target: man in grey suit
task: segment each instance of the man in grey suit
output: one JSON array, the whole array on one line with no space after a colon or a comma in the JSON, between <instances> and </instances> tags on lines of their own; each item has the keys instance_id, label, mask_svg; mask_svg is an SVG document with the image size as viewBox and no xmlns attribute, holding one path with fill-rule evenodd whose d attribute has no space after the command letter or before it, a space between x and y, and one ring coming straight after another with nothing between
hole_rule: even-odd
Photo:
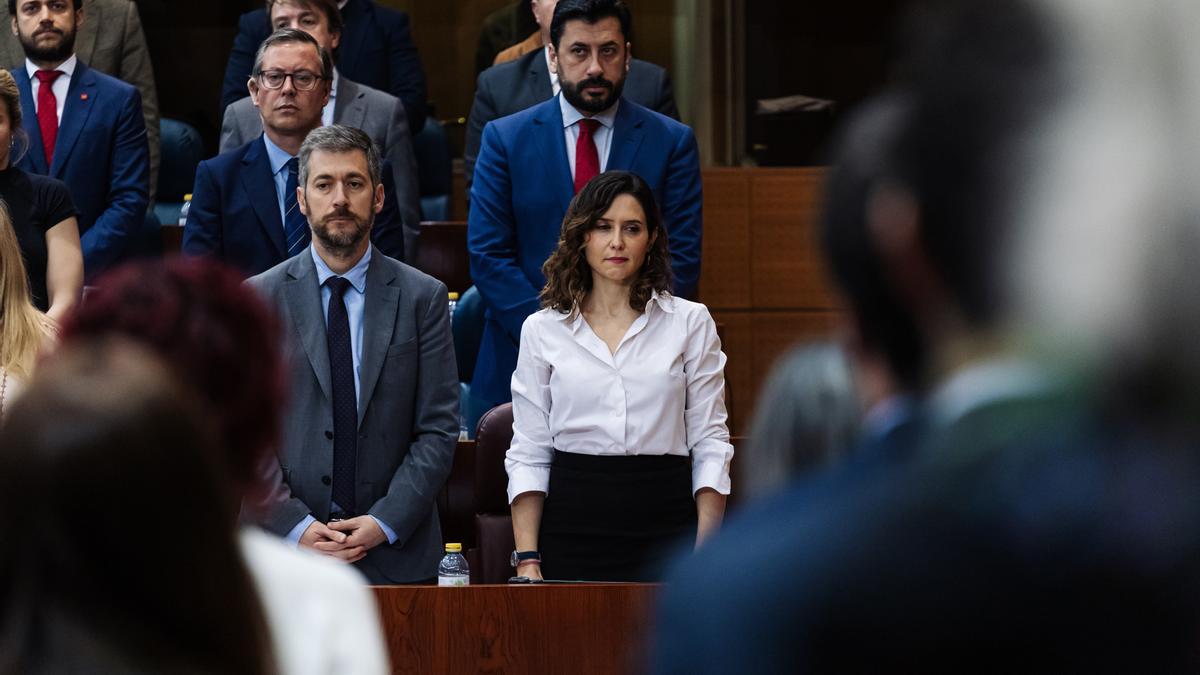
<instances>
[{"instance_id":1,"label":"man in grey suit","mask_svg":"<svg viewBox=\"0 0 1200 675\"><path fill-rule=\"evenodd\" d=\"M136 4L131 0L75 0L76 8L83 18L75 37L75 55L91 68L124 81L136 87L140 92L150 157L150 199L155 199L160 152L159 109L152 65ZM25 63L25 53L14 28L9 35L0 30L0 55L4 67L12 68ZM19 0L10 0L0 7L0 20L5 25L11 24Z\"/></svg>"},{"instance_id":2,"label":"man in grey suit","mask_svg":"<svg viewBox=\"0 0 1200 675\"><path fill-rule=\"evenodd\" d=\"M418 171L406 113L401 101L395 96L342 77L335 66L330 98L322 113L323 125L338 124L358 128L366 132L382 151L384 159L390 160L394 179L395 196L404 228L405 260L414 261L420 229L420 211ZM269 6L270 25L275 29L294 28L309 33L329 54L334 54L340 41L342 20L335 0L278 0ZM261 135L263 130L261 117L250 98L242 98L226 107L220 136L220 153L230 151Z\"/></svg>"},{"instance_id":3,"label":"man in grey suit","mask_svg":"<svg viewBox=\"0 0 1200 675\"><path fill-rule=\"evenodd\" d=\"M379 252L370 243L371 222L383 205L380 158L369 137L361 130L336 125L312 130L301 149L298 202L312 229L312 245L294 257L247 281L278 308L290 340L291 402L285 421L285 439L279 453L283 485L264 522L269 529L313 550L353 563L375 584L424 583L434 579L442 545L435 500L451 469L458 431L458 384L444 284Z\"/></svg>"},{"instance_id":4,"label":"man in grey suit","mask_svg":"<svg viewBox=\"0 0 1200 675\"><path fill-rule=\"evenodd\" d=\"M479 75L474 101L468 120L464 146L465 176L468 192L473 179L474 166L480 151L484 126L490 121L519 112L556 96L560 90L557 73L552 73L549 66L550 26L557 0L540 0L532 8L540 30L543 48L527 53L516 60L490 67ZM635 58L631 60L622 95L626 99L677 120L678 112L674 98L669 74L661 67Z\"/></svg>"}]
</instances>

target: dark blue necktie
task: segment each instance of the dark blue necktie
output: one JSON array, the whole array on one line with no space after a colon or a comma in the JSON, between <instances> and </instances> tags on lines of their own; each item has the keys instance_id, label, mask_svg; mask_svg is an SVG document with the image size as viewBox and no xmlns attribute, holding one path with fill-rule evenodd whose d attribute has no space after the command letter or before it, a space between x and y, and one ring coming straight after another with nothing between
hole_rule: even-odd
<instances>
[{"instance_id":1,"label":"dark blue necktie","mask_svg":"<svg viewBox=\"0 0 1200 675\"><path fill-rule=\"evenodd\" d=\"M357 515L355 494L357 418L357 405L355 387L353 358L351 348L349 320L343 296L351 284L343 277L331 277L326 282L332 292L328 308L327 340L331 374L334 445L333 480L333 500L347 516Z\"/></svg>"},{"instance_id":2,"label":"dark blue necktie","mask_svg":"<svg viewBox=\"0 0 1200 675\"><path fill-rule=\"evenodd\" d=\"M298 158L291 158L286 164L288 175L284 198L284 225L287 254L289 258L295 255L308 245L311 236L307 220L298 207L297 189L298 183Z\"/></svg>"}]
</instances>

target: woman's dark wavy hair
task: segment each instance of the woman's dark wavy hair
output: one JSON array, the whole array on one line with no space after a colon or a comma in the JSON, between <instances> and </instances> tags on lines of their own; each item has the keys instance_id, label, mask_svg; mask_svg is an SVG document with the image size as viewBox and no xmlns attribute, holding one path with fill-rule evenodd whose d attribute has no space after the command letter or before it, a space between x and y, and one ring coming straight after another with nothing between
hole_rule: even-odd
<instances>
[{"instance_id":1,"label":"woman's dark wavy hair","mask_svg":"<svg viewBox=\"0 0 1200 675\"><path fill-rule=\"evenodd\" d=\"M630 195L638 201L645 213L647 231L652 240L642 267L631 288L630 305L634 310L643 311L653 292L668 293L673 284L667 235L652 190L640 176L626 171L608 171L590 180L572 200L565 215L557 248L544 264L542 270L547 282L540 294L541 306L565 313L575 312L592 288L592 271L587 261L585 249L587 235L620 195Z\"/></svg>"}]
</instances>

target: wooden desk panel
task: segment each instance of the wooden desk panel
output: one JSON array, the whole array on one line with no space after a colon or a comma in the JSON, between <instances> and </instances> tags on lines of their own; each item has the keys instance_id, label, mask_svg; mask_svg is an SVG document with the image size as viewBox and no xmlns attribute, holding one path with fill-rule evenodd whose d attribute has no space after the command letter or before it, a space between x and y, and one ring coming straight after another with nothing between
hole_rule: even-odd
<instances>
[{"instance_id":1,"label":"wooden desk panel","mask_svg":"<svg viewBox=\"0 0 1200 675\"><path fill-rule=\"evenodd\" d=\"M644 641L650 633L653 606L658 586L645 584L575 584L559 585L506 586L501 585L454 588L391 586L375 587L394 672L451 674L506 673L525 675L544 673L600 674L637 672L645 657Z\"/></svg>"},{"instance_id":2,"label":"wooden desk panel","mask_svg":"<svg viewBox=\"0 0 1200 675\"><path fill-rule=\"evenodd\" d=\"M818 220L825 173L820 169L779 169L757 171L751 182L751 215L753 226L752 267L753 307L758 308L790 309L794 308L815 309L829 308L832 302L818 244Z\"/></svg>"}]
</instances>

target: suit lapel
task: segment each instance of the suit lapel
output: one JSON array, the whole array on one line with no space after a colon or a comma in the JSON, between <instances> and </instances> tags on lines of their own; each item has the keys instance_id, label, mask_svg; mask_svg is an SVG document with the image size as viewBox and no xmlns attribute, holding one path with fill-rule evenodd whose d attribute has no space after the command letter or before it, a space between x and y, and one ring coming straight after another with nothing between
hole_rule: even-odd
<instances>
[{"instance_id":1,"label":"suit lapel","mask_svg":"<svg viewBox=\"0 0 1200 675\"><path fill-rule=\"evenodd\" d=\"M12 71L20 92L23 115L22 126L29 140L29 146L26 155L34 173L43 174L48 174L49 168L46 161L40 129L35 112L35 107L29 78L25 66L21 65Z\"/></svg>"},{"instance_id":2,"label":"suit lapel","mask_svg":"<svg viewBox=\"0 0 1200 675\"><path fill-rule=\"evenodd\" d=\"M299 342L305 351L320 387L328 400L332 401L331 379L327 340L327 333L322 312L322 302L314 264L310 254L304 253L293 258L288 267L288 279L284 282L283 291L289 311L293 319Z\"/></svg>"},{"instance_id":3,"label":"suit lapel","mask_svg":"<svg viewBox=\"0 0 1200 675\"><path fill-rule=\"evenodd\" d=\"M76 32L75 53L80 60L85 63L92 63L96 45L99 27L104 25L103 10L96 2L89 0L84 4L83 9L86 19ZM110 30L117 30L114 26Z\"/></svg>"},{"instance_id":4,"label":"suit lapel","mask_svg":"<svg viewBox=\"0 0 1200 675\"><path fill-rule=\"evenodd\" d=\"M381 252L373 248L371 261L367 271L364 307L363 342L360 363L360 399L358 407L358 419L360 426L379 379L388 348L391 343L397 317L401 290L397 282L394 271L388 269L383 260Z\"/></svg>"},{"instance_id":5,"label":"suit lapel","mask_svg":"<svg viewBox=\"0 0 1200 675\"><path fill-rule=\"evenodd\" d=\"M339 89L335 98L335 104L333 120L337 124L358 128L362 128L366 114L365 95L358 85L346 79L344 75L339 75Z\"/></svg>"},{"instance_id":6,"label":"suit lapel","mask_svg":"<svg viewBox=\"0 0 1200 675\"><path fill-rule=\"evenodd\" d=\"M543 48L530 53L527 57L531 59L526 74L526 85L520 93L525 99L519 109L519 111L546 100L554 96L553 89L550 78L550 74Z\"/></svg>"},{"instance_id":7,"label":"suit lapel","mask_svg":"<svg viewBox=\"0 0 1200 675\"><path fill-rule=\"evenodd\" d=\"M49 172L51 176L61 179L67 161L82 130L86 125L92 111L97 104L97 83L95 73L79 60L69 86L54 151L54 159Z\"/></svg>"},{"instance_id":8,"label":"suit lapel","mask_svg":"<svg viewBox=\"0 0 1200 675\"><path fill-rule=\"evenodd\" d=\"M538 112L533 118L534 133L540 156L549 159L541 163L548 176L547 185L559 196L563 214L567 211L570 201L574 193L574 186L566 149L563 127L562 114L558 98L555 97L540 105Z\"/></svg>"},{"instance_id":9,"label":"suit lapel","mask_svg":"<svg viewBox=\"0 0 1200 675\"><path fill-rule=\"evenodd\" d=\"M241 179L248 198L268 239L273 243L280 260L287 259L286 245L270 163L262 137L250 144L242 160Z\"/></svg>"},{"instance_id":10,"label":"suit lapel","mask_svg":"<svg viewBox=\"0 0 1200 675\"><path fill-rule=\"evenodd\" d=\"M632 170L636 157L644 136L643 118L629 101L622 99L619 105L614 125L609 158L606 166L606 170Z\"/></svg>"}]
</instances>

